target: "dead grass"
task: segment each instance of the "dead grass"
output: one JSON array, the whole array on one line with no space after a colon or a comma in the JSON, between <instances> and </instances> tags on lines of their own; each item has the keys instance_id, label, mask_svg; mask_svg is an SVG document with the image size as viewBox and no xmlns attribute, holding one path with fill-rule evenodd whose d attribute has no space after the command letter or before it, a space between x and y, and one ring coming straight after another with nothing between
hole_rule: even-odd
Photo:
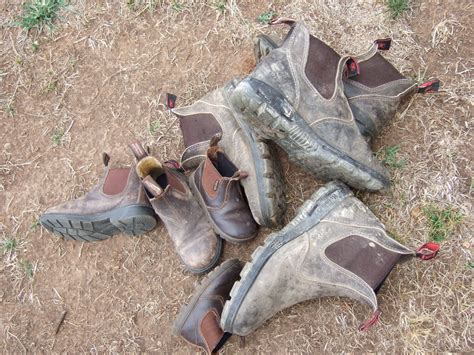
<instances>
[{"instance_id":1,"label":"dead grass","mask_svg":"<svg viewBox=\"0 0 474 355\"><path fill-rule=\"evenodd\" d=\"M304 1L261 3L242 1L172 1L144 0L110 2L73 0L53 31L24 30L8 25L23 13L22 6L2 5L0 44L0 133L0 191L6 191L6 212L0 216L0 236L17 240L15 252L0 252L0 348L5 352L66 352L131 352L190 353L191 347L171 334L172 323L182 304L188 301L199 279L184 271L162 226L142 238L119 236L99 244L64 243L34 225L44 208L81 195L93 186L102 173L100 153L110 152L113 164L124 165L131 163L125 144L138 138L164 159L178 159L182 146L177 120L163 107L165 92L177 93L179 106L189 104L208 91L253 68L252 39L259 32L281 36L285 29L281 26L269 28L255 21L258 16L268 11L305 21L315 34L342 52L356 53L367 48L375 38L393 37L393 46L386 55L403 74L426 80L438 76L443 84L441 94L415 97L374 144L374 150L397 146L396 161L406 161L404 167L391 169L394 185L388 193L358 194L401 241L413 248L429 240L431 227L424 211L427 205L448 206L466 216L442 243L440 257L431 262L410 261L397 267L380 293L382 323L365 335L356 331L369 310L346 299L313 300L287 309L246 339L246 347L241 349L237 338L224 347L224 353L287 352L397 351L404 352L447 351L472 351L472 267L472 134L472 62L468 42L472 36L469 14L473 7L469 0L441 5L430 1L415 4L409 14L393 21L383 2L368 2L352 6L348 3ZM289 220L299 206L320 184L284 159ZM239 257L246 260L270 231L262 230L256 240L243 246L226 245L224 258ZM56 326L66 309L68 313L57 335Z\"/></svg>"}]
</instances>

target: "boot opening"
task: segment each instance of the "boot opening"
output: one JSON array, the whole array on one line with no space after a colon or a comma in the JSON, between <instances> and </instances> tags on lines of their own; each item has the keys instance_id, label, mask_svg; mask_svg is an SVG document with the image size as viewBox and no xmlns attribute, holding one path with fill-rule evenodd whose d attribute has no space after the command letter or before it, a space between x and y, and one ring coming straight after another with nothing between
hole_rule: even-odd
<instances>
[{"instance_id":1,"label":"boot opening","mask_svg":"<svg viewBox=\"0 0 474 355\"><path fill-rule=\"evenodd\" d=\"M347 237L332 244L326 248L325 253L328 258L333 262L355 274L365 281L374 291L378 291L382 284L393 268L400 259L401 255L397 253L388 250L366 238L354 235Z\"/></svg>"},{"instance_id":2,"label":"boot opening","mask_svg":"<svg viewBox=\"0 0 474 355\"><path fill-rule=\"evenodd\" d=\"M373 57L365 61L359 63L360 70L360 74L351 79L371 88L375 87L397 80L405 78L397 69L378 53L376 53Z\"/></svg>"},{"instance_id":3,"label":"boot opening","mask_svg":"<svg viewBox=\"0 0 474 355\"><path fill-rule=\"evenodd\" d=\"M155 157L151 156L147 156L139 161L136 166L136 170L138 175L141 179L149 175L153 177L155 180L160 176L166 172L162 165Z\"/></svg>"},{"instance_id":4,"label":"boot opening","mask_svg":"<svg viewBox=\"0 0 474 355\"><path fill-rule=\"evenodd\" d=\"M212 162L214 166L222 177L232 177L238 170L236 166L230 161L224 153L218 151L216 154L215 159L211 159Z\"/></svg>"}]
</instances>

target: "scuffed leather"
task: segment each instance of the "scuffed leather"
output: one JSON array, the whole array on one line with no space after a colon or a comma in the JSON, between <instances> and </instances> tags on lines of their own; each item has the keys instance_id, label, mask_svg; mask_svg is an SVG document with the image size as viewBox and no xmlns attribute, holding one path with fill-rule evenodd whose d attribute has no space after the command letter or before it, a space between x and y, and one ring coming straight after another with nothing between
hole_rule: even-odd
<instances>
[{"instance_id":1,"label":"scuffed leather","mask_svg":"<svg viewBox=\"0 0 474 355\"><path fill-rule=\"evenodd\" d=\"M232 329L223 330L244 336L249 334L278 312L286 308L303 301L326 296L340 296L349 297L370 306L373 310L377 310L377 299L373 290L366 282L356 275L329 260L325 254L325 249L330 245L350 235L360 236L386 249L401 255L413 255L413 252L388 236L382 224L365 205L351 194L347 197L318 223L309 230L276 251L261 270L251 288L241 304L233 323ZM291 223L277 234L281 234L294 228L305 220L308 209L303 208ZM321 191L336 183L330 183L315 193L309 202L315 204ZM245 282L245 276L240 282Z\"/></svg>"},{"instance_id":2,"label":"scuffed leather","mask_svg":"<svg viewBox=\"0 0 474 355\"><path fill-rule=\"evenodd\" d=\"M83 196L77 199L65 202L59 205L49 208L45 213L79 214L80 215L91 215L104 212L116 208L132 205L141 205L149 207L150 205L144 194L143 188L133 166L130 169L126 185L121 193L114 195L108 195L103 192L103 185L111 168L106 165L104 174L99 183Z\"/></svg>"}]
</instances>

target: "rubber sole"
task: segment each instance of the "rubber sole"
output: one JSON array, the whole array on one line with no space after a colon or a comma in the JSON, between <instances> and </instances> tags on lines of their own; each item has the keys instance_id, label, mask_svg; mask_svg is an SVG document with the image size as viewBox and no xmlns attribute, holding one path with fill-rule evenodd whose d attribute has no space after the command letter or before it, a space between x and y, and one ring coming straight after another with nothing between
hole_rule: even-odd
<instances>
[{"instance_id":1,"label":"rubber sole","mask_svg":"<svg viewBox=\"0 0 474 355\"><path fill-rule=\"evenodd\" d=\"M233 329L233 324L237 314L247 294L261 271L272 255L286 244L303 235L307 231L317 224L332 210L351 194L349 189L341 184L333 183L330 187L326 189L319 198L308 201L302 206L301 210L292 222L281 231L270 235L265 241L263 246L259 246L251 255L251 261L247 262L240 274L241 280L235 283L230 293L231 300L227 301L224 307L221 318L221 326L224 331L241 335Z\"/></svg>"},{"instance_id":2,"label":"rubber sole","mask_svg":"<svg viewBox=\"0 0 474 355\"><path fill-rule=\"evenodd\" d=\"M116 234L123 232L134 237L148 232L155 228L157 223L154 211L151 207L140 205L131 205L92 215L81 215L71 214L49 213L43 214L40 219L40 223L48 230L60 236L66 240L74 240L84 242L91 242L105 240Z\"/></svg>"},{"instance_id":3,"label":"rubber sole","mask_svg":"<svg viewBox=\"0 0 474 355\"><path fill-rule=\"evenodd\" d=\"M235 265L241 265L239 259L229 259L216 268L210 273L207 276L202 282L195 290L193 296L188 304L182 306L176 319L173 325L173 333L179 337L182 328L202 294L216 278L220 276L227 271L227 270Z\"/></svg>"},{"instance_id":4,"label":"rubber sole","mask_svg":"<svg viewBox=\"0 0 474 355\"><path fill-rule=\"evenodd\" d=\"M278 144L289 154L289 158L299 165L320 177L327 179L339 179L358 189L379 190L388 187L390 183L388 177L362 164L331 145L316 134L313 130L296 111L288 101L276 90L262 81L251 78L246 78L238 84L231 97L234 106L241 110L242 115L255 129L261 137L274 141Z\"/></svg>"},{"instance_id":5,"label":"rubber sole","mask_svg":"<svg viewBox=\"0 0 474 355\"><path fill-rule=\"evenodd\" d=\"M258 231L252 235L246 238L236 238L229 235L222 231L219 227L213 220L201 195L196 186L194 177L197 169L189 176L189 185L193 194L197 200L199 204L205 213L208 220L216 234L217 234L223 239L231 243L235 244L239 244L248 241L252 239L257 235Z\"/></svg>"}]
</instances>

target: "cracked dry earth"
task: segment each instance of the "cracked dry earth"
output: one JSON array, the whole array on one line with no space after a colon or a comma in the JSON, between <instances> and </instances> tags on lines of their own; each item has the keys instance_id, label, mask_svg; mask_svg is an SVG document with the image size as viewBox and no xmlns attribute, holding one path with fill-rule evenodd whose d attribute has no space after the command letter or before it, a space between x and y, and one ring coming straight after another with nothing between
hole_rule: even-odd
<instances>
[{"instance_id":1,"label":"cracked dry earth","mask_svg":"<svg viewBox=\"0 0 474 355\"><path fill-rule=\"evenodd\" d=\"M75 1L62 11L53 32L32 30L28 33L10 24L23 12L19 3L0 3L0 96L2 112L0 118L0 238L17 240L14 250L0 250L0 352L138 352L189 353L197 351L172 333L173 320L202 278L185 272L161 223L152 233L132 239L121 234L101 243L78 243L62 241L37 225L38 216L49 206L80 196L94 185L102 173L101 152L109 152L114 165L128 165L132 159L125 145L135 139L143 141L162 159L178 159L183 146L176 120L163 106L165 92L177 94L179 106L188 104L235 76L244 75L253 69L252 39L260 32L282 36L285 28L261 26L254 18L271 8L282 15L305 21L314 33L340 52L355 53L365 49L376 38L393 37L393 46L386 55L403 74L420 79L439 78L443 84L440 94L416 96L398 115L374 144L374 151L398 144L402 168L391 168L392 190L374 194L358 193L398 240L413 248L430 239L429 221L423 211L427 204L453 208L463 213L463 220L442 243L440 257L427 263L415 259L396 267L378 295L383 314L380 323L365 334L356 329L371 311L348 299L322 299L305 302L279 313L242 342L234 336L223 349L223 353L295 353L358 351L406 352L439 351L472 351L472 159L472 72L473 4L469 1L414 1L412 10L397 20L391 19L383 1L348 2L278 1L271 2L227 1L224 11L213 1L181 1L178 9L173 2ZM280 151L285 173L288 220L321 183L290 163ZM262 228L255 240L243 245L226 244L222 260L237 256L246 261L271 231Z\"/></svg>"}]
</instances>

